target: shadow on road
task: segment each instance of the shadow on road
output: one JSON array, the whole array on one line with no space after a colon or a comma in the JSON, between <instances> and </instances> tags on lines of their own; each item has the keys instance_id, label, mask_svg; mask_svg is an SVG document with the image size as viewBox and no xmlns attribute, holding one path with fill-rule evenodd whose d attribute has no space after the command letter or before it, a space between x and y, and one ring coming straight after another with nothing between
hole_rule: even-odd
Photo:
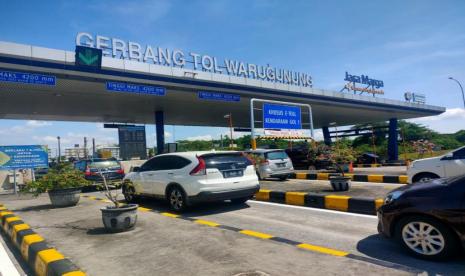
<instances>
[{"instance_id":1,"label":"shadow on road","mask_svg":"<svg viewBox=\"0 0 465 276\"><path fill-rule=\"evenodd\" d=\"M181 213L180 214L186 217L192 217L208 215L230 212L247 208L251 208L247 203L239 204L234 204L228 201L222 202L214 202L202 203L196 204L192 206L187 210ZM160 212L173 212L165 201L153 199L143 198L138 203L141 207L150 208Z\"/></svg>"},{"instance_id":2,"label":"shadow on road","mask_svg":"<svg viewBox=\"0 0 465 276\"><path fill-rule=\"evenodd\" d=\"M460 275L456 272L461 271L465 274L465 256L460 256L447 261L439 262L428 261L416 258L409 255L393 240L388 239L378 235L371 235L362 240L359 241L357 245L357 250L362 253L372 258L389 262L414 268L428 273L428 275Z\"/></svg>"},{"instance_id":3,"label":"shadow on road","mask_svg":"<svg viewBox=\"0 0 465 276\"><path fill-rule=\"evenodd\" d=\"M38 205L30 206L14 209L12 209L13 212L17 211L21 212L22 211L40 211L44 210L55 209L55 207L50 204L41 204L43 205Z\"/></svg>"},{"instance_id":4,"label":"shadow on road","mask_svg":"<svg viewBox=\"0 0 465 276\"><path fill-rule=\"evenodd\" d=\"M89 235L110 235L115 233L110 232L106 229L103 227L98 227L94 228L88 229L86 233Z\"/></svg>"}]
</instances>

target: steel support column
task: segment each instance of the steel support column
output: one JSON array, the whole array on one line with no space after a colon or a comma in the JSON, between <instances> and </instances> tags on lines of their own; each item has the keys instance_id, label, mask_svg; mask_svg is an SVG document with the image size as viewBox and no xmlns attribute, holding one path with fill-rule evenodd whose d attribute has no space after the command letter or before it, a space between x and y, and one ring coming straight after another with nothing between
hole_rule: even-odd
<instances>
[{"instance_id":1,"label":"steel support column","mask_svg":"<svg viewBox=\"0 0 465 276\"><path fill-rule=\"evenodd\" d=\"M398 160L398 145L397 141L398 137L397 122L397 118L391 118L389 121L389 127L388 148L388 157L389 161L394 161Z\"/></svg>"},{"instance_id":2,"label":"steel support column","mask_svg":"<svg viewBox=\"0 0 465 276\"><path fill-rule=\"evenodd\" d=\"M324 139L324 143L329 146L332 144L332 143L329 130L327 126L323 127L322 128Z\"/></svg>"},{"instance_id":3,"label":"steel support column","mask_svg":"<svg viewBox=\"0 0 465 276\"><path fill-rule=\"evenodd\" d=\"M162 154L164 151L165 142L164 129L164 112L162 111L155 111L156 135L157 154Z\"/></svg>"}]
</instances>

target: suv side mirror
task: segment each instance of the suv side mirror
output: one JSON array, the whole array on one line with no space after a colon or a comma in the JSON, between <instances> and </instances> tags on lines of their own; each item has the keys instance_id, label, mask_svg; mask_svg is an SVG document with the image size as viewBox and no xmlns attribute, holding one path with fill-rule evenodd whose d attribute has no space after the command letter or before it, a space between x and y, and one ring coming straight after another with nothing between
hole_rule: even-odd
<instances>
[{"instance_id":1,"label":"suv side mirror","mask_svg":"<svg viewBox=\"0 0 465 276\"><path fill-rule=\"evenodd\" d=\"M134 172L140 172L141 170L141 168L137 166L135 167L133 167L132 170Z\"/></svg>"},{"instance_id":2,"label":"suv side mirror","mask_svg":"<svg viewBox=\"0 0 465 276\"><path fill-rule=\"evenodd\" d=\"M447 154L440 159L442 160L450 160L455 159L453 157L453 153L449 153Z\"/></svg>"}]
</instances>

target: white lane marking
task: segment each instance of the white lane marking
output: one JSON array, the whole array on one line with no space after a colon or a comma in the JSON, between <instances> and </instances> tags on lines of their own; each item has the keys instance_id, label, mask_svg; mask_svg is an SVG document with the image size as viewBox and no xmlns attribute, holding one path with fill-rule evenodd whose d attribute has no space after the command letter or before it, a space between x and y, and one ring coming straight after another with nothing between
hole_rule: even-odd
<instances>
[{"instance_id":1,"label":"white lane marking","mask_svg":"<svg viewBox=\"0 0 465 276\"><path fill-rule=\"evenodd\" d=\"M321 212L330 213L341 215L351 216L362 217L366 218L377 219L377 217L373 215L369 215L346 212L338 211L333 210L316 208L303 206L299 206L283 204L270 202L258 201L253 200L252 202L254 203L268 205L272 205L281 207L286 208L292 208L305 210L310 211L317 211Z\"/></svg>"},{"instance_id":2,"label":"white lane marking","mask_svg":"<svg viewBox=\"0 0 465 276\"><path fill-rule=\"evenodd\" d=\"M2 243L0 243L0 275L11 276L20 276L19 272L18 271L9 257Z\"/></svg>"}]
</instances>

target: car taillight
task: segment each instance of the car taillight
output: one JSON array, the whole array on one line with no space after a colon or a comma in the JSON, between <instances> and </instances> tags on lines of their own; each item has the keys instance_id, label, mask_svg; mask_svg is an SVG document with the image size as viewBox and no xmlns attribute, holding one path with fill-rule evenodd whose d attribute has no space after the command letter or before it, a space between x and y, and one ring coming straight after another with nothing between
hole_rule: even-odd
<instances>
[{"instance_id":1,"label":"car taillight","mask_svg":"<svg viewBox=\"0 0 465 276\"><path fill-rule=\"evenodd\" d=\"M85 174L86 176L90 176L91 174L90 168L88 167L86 167Z\"/></svg>"},{"instance_id":2,"label":"car taillight","mask_svg":"<svg viewBox=\"0 0 465 276\"><path fill-rule=\"evenodd\" d=\"M119 174L124 174L124 170L125 169L121 168L117 170L116 173Z\"/></svg>"},{"instance_id":3,"label":"car taillight","mask_svg":"<svg viewBox=\"0 0 465 276\"><path fill-rule=\"evenodd\" d=\"M200 157L197 157L199 163L198 164L190 173L190 175L205 175L206 173L206 164L204 159Z\"/></svg>"}]
</instances>

